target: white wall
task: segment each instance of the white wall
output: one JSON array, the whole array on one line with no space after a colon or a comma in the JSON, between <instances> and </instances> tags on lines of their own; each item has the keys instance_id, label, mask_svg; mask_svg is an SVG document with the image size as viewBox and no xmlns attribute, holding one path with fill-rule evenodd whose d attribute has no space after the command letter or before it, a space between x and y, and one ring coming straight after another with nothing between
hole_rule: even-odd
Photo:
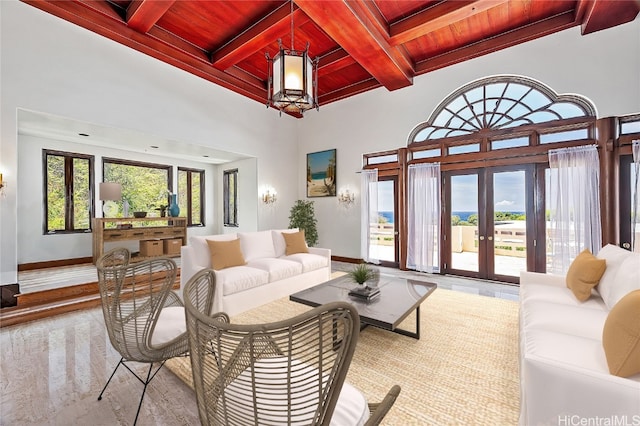
<instances>
[{"instance_id":1,"label":"white wall","mask_svg":"<svg viewBox=\"0 0 640 426\"><path fill-rule=\"evenodd\" d=\"M406 146L409 133L415 125L426 120L443 99L458 88L474 80L496 74L517 74L537 79L560 93L575 93L588 97L596 106L600 117L640 112L640 20L582 37L579 27L574 28L415 78L413 86L392 92L380 88L321 108L319 112L305 116L299 140L299 173L304 176L306 153L337 148L338 187L348 186L359 190L360 175L355 173L362 166L362 154L395 149ZM346 213L337 210L335 198L314 199L320 238L319 246L332 248L332 255L360 258L360 239L359 196L354 207ZM299 194L305 194L304 182L300 182L298 188Z\"/></svg>"},{"instance_id":2,"label":"white wall","mask_svg":"<svg viewBox=\"0 0 640 426\"><path fill-rule=\"evenodd\" d=\"M18 142L16 117L18 108L62 116L76 120L166 137L170 139L248 155L257 158L257 182L268 182L282 195L272 214L263 216L259 211L257 228L286 227L289 207L296 199L297 162L298 154L295 137L296 120L288 116L279 117L275 110L266 110L263 104L249 100L230 91L48 14L17 0L2 0L0 4L0 138L0 171L7 183L5 197L0 200L0 284L17 283L18 235L18 199L24 195L18 192ZM75 253L76 248L62 243L57 249L61 253Z\"/></svg>"}]
</instances>

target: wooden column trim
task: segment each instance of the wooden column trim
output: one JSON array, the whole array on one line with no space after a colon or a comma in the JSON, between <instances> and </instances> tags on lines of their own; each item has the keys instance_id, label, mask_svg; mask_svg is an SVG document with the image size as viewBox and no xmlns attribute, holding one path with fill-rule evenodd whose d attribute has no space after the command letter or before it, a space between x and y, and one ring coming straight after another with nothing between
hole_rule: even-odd
<instances>
[{"instance_id":1,"label":"wooden column trim","mask_svg":"<svg viewBox=\"0 0 640 426\"><path fill-rule=\"evenodd\" d=\"M401 218L398 230L399 270L409 270L406 266L407 262L408 242L408 221L406 199L407 201L407 183L408 169L407 158L408 148L398 148L398 163L399 167L398 180L398 216Z\"/></svg>"},{"instance_id":2,"label":"wooden column trim","mask_svg":"<svg viewBox=\"0 0 640 426\"><path fill-rule=\"evenodd\" d=\"M617 148L614 143L615 135L615 118L611 117L598 119L596 122L597 136L597 143L600 148L600 206L602 230L602 242L603 246L609 243L618 245L619 240L619 213L617 200L619 199L617 177L618 160L616 154Z\"/></svg>"}]
</instances>

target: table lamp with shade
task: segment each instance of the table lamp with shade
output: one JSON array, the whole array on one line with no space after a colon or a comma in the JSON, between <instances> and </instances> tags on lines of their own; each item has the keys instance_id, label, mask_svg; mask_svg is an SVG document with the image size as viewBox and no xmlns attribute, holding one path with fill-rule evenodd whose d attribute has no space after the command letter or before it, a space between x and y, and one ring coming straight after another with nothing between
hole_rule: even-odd
<instances>
[{"instance_id":1,"label":"table lamp with shade","mask_svg":"<svg viewBox=\"0 0 640 426\"><path fill-rule=\"evenodd\" d=\"M110 217L116 217L118 210L118 206L116 202L121 199L122 195L122 188L120 183L107 182L103 182L99 184L99 199L104 202L103 207L103 217L107 218Z\"/></svg>"}]
</instances>

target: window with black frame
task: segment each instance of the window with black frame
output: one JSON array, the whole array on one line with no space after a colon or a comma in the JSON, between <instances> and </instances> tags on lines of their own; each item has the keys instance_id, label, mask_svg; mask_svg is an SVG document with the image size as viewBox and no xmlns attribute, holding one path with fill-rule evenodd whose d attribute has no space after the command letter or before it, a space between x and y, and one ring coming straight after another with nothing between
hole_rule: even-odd
<instances>
[{"instance_id":1,"label":"window with black frame","mask_svg":"<svg viewBox=\"0 0 640 426\"><path fill-rule=\"evenodd\" d=\"M238 184L238 169L231 170L225 170L223 173L223 200L224 226L231 226L238 227L238 202L237 204L238 196L237 190Z\"/></svg>"},{"instance_id":2,"label":"window with black frame","mask_svg":"<svg viewBox=\"0 0 640 426\"><path fill-rule=\"evenodd\" d=\"M95 156L50 150L43 150L44 186L45 190L44 215L43 228L44 234L87 232L91 230L91 219L94 215L94 205L93 201L94 181L93 169Z\"/></svg>"},{"instance_id":3,"label":"window with black frame","mask_svg":"<svg viewBox=\"0 0 640 426\"><path fill-rule=\"evenodd\" d=\"M205 171L202 170L178 167L178 203L182 216L187 217L187 226L204 226L204 182Z\"/></svg>"}]
</instances>

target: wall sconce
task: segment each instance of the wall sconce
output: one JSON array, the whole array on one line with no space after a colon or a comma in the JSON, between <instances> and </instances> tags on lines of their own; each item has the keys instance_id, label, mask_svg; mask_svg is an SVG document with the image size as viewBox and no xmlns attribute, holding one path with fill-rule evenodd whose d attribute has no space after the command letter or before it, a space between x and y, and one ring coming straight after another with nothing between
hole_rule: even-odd
<instances>
[{"instance_id":1,"label":"wall sconce","mask_svg":"<svg viewBox=\"0 0 640 426\"><path fill-rule=\"evenodd\" d=\"M350 207L355 201L355 194L349 191L349 189L341 190L338 196L338 202L342 205L346 207Z\"/></svg>"},{"instance_id":2,"label":"wall sconce","mask_svg":"<svg viewBox=\"0 0 640 426\"><path fill-rule=\"evenodd\" d=\"M274 190L267 189L266 192L263 193L262 198L263 203L269 205L275 203L277 200L277 192Z\"/></svg>"}]
</instances>

